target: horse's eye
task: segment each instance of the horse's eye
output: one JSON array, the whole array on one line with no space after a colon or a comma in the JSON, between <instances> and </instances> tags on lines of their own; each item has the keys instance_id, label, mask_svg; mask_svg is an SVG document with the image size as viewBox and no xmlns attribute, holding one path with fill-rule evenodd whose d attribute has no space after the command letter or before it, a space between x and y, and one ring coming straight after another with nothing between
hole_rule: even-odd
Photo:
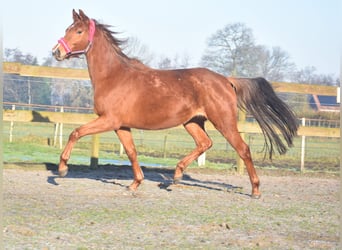
<instances>
[{"instance_id":1,"label":"horse's eye","mask_svg":"<svg viewBox=\"0 0 342 250\"><path fill-rule=\"evenodd\" d=\"M81 34L83 31L82 30L78 30L77 33L77 34Z\"/></svg>"}]
</instances>

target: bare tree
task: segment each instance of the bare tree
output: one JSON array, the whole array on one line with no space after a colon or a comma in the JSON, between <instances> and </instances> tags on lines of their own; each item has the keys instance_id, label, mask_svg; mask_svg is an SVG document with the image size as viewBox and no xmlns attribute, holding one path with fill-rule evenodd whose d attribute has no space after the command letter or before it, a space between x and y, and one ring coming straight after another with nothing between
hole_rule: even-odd
<instances>
[{"instance_id":1,"label":"bare tree","mask_svg":"<svg viewBox=\"0 0 342 250\"><path fill-rule=\"evenodd\" d=\"M181 56L180 57L177 53L172 59L168 57L161 56L159 59L160 60L156 62L156 67L160 69L173 69L184 68L188 68L189 66L190 57L186 54L184 54Z\"/></svg>"},{"instance_id":2,"label":"bare tree","mask_svg":"<svg viewBox=\"0 0 342 250\"><path fill-rule=\"evenodd\" d=\"M187 68L189 67L191 58L190 57L188 54L182 54L182 56L180 56L177 54L176 54L173 59L173 68Z\"/></svg>"},{"instance_id":3,"label":"bare tree","mask_svg":"<svg viewBox=\"0 0 342 250\"><path fill-rule=\"evenodd\" d=\"M290 60L289 54L279 47L274 47L270 50L264 46L255 44L252 30L242 23L227 24L223 29L219 30L209 38L207 49L203 55L201 64L206 67L225 75L233 75L251 77L261 76L271 80L285 80L295 71L295 65Z\"/></svg>"},{"instance_id":4,"label":"bare tree","mask_svg":"<svg viewBox=\"0 0 342 250\"><path fill-rule=\"evenodd\" d=\"M288 53L279 47L274 47L271 49L269 49L264 46L258 46L257 53L258 53L256 65L257 65L257 70L256 75L264 77L272 81L276 81L288 79L295 70L295 64L290 61L290 57Z\"/></svg>"},{"instance_id":5,"label":"bare tree","mask_svg":"<svg viewBox=\"0 0 342 250\"><path fill-rule=\"evenodd\" d=\"M242 23L227 24L223 29L219 30L208 39L208 46L201 60L202 65L225 75L231 75L248 76L250 72L256 69L251 70L256 59L254 51L255 45L252 30Z\"/></svg>"},{"instance_id":6,"label":"bare tree","mask_svg":"<svg viewBox=\"0 0 342 250\"><path fill-rule=\"evenodd\" d=\"M171 69L172 67L172 62L170 58L168 57L161 57L157 63L157 68L160 69Z\"/></svg>"},{"instance_id":7,"label":"bare tree","mask_svg":"<svg viewBox=\"0 0 342 250\"><path fill-rule=\"evenodd\" d=\"M316 72L316 68L312 66L308 66L304 68L294 72L292 75L291 80L295 82L310 84L328 85L333 86L339 86L340 84L340 80L339 78L329 74L317 74Z\"/></svg>"},{"instance_id":8,"label":"bare tree","mask_svg":"<svg viewBox=\"0 0 342 250\"><path fill-rule=\"evenodd\" d=\"M19 62L23 64L30 65L38 65L38 61L36 57L33 56L29 53L23 53L20 49L16 48L12 49L8 48L5 48L4 58L2 59L7 62Z\"/></svg>"},{"instance_id":9,"label":"bare tree","mask_svg":"<svg viewBox=\"0 0 342 250\"><path fill-rule=\"evenodd\" d=\"M150 65L152 62L154 58L154 57L153 53L151 53L146 45L142 44L138 38L136 37L129 37L126 41L125 45L123 49L126 55L130 57L136 58L141 61L145 64Z\"/></svg>"}]
</instances>

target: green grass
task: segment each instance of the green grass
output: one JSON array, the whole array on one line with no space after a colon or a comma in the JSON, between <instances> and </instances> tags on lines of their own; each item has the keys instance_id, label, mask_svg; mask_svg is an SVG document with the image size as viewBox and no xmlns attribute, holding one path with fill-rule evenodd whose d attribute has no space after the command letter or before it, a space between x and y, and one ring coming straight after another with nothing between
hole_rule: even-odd
<instances>
[{"instance_id":1,"label":"green grass","mask_svg":"<svg viewBox=\"0 0 342 250\"><path fill-rule=\"evenodd\" d=\"M6 142L4 145L4 163L49 163L58 164L61 150L57 148L35 143L19 143L15 142L11 143ZM173 158L157 158L143 155L139 155L139 161L142 166L169 167L175 167L179 159ZM99 164L101 164L130 165L127 155L120 156L114 152L104 151L100 150ZM83 148L75 148L68 163L74 165L90 165L90 150ZM235 167L231 164L223 163L215 163L207 162L206 166L207 168L232 170ZM188 167L197 167L195 162Z\"/></svg>"},{"instance_id":2,"label":"green grass","mask_svg":"<svg viewBox=\"0 0 342 250\"><path fill-rule=\"evenodd\" d=\"M13 142L9 143L9 138L10 122L4 122L3 127L4 157L4 162L19 162L40 163L45 162L58 163L60 154L62 150L58 146L53 146L55 129L53 123L14 123L13 138ZM137 149L140 162L144 164L152 164L156 166L175 166L179 160L185 156L194 149L195 145L192 138L184 129L176 128L168 130L150 131L132 130L133 135ZM338 172L340 160L339 155L340 142L338 138L328 138L306 137L305 164L305 168L310 171L317 171ZM301 137L295 138L294 145L284 156L276 155L273 159L273 161L265 160L263 150L264 140L261 134L246 134L245 139L250 147L255 164L260 167L289 169L298 171L300 167L301 145ZM221 169L234 169L237 157L235 152L222 136L216 131L207 131L214 143L213 147L206 153L206 167ZM118 164L129 164L128 160L125 154L120 157L119 153L120 143L114 132L108 132L100 135L100 149L99 164L105 164L109 163ZM92 136L87 136L80 139L74 148L69 164L89 164ZM74 125L67 125L65 124L63 128L63 146L65 145L72 130L78 126ZM192 163L191 167L196 167L196 163Z\"/></svg>"}]
</instances>

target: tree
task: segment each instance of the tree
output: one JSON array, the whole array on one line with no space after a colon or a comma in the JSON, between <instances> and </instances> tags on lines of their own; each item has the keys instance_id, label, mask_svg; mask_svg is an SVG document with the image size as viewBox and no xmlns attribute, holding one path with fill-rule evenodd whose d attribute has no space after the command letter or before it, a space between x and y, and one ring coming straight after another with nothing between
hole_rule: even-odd
<instances>
[{"instance_id":1,"label":"tree","mask_svg":"<svg viewBox=\"0 0 342 250\"><path fill-rule=\"evenodd\" d=\"M126 41L125 45L123 49L124 53L128 56L131 57L136 58L145 64L150 65L154 59L154 57L153 53L151 53L146 45L142 44L138 38L136 37L129 37Z\"/></svg>"},{"instance_id":2,"label":"tree","mask_svg":"<svg viewBox=\"0 0 342 250\"><path fill-rule=\"evenodd\" d=\"M9 62L18 62L27 65L38 65L38 61L37 58L28 53L26 54L25 54L17 48L12 49L8 48L5 48L4 59L4 61Z\"/></svg>"},{"instance_id":3,"label":"tree","mask_svg":"<svg viewBox=\"0 0 342 250\"><path fill-rule=\"evenodd\" d=\"M156 62L156 67L159 69L171 69L188 68L190 59L188 55L185 54L180 57L177 53L172 59L168 57L161 56L159 59L160 60Z\"/></svg>"},{"instance_id":4,"label":"tree","mask_svg":"<svg viewBox=\"0 0 342 250\"><path fill-rule=\"evenodd\" d=\"M227 25L222 29L213 34L208 40L207 48L201 60L202 65L220 73L226 75L231 75L251 77L261 76L274 81L287 79L294 70L295 66L290 60L290 55L279 47L274 47L270 50L264 46L255 44L254 37L251 29L242 23L234 23Z\"/></svg>"},{"instance_id":5,"label":"tree","mask_svg":"<svg viewBox=\"0 0 342 250\"><path fill-rule=\"evenodd\" d=\"M234 24L229 24L212 35L209 39L207 48L201 60L202 65L222 74L229 75L234 75L245 76L250 74L248 73L255 70L251 70L255 62L255 55L253 51L255 47L253 34L251 29L247 27L242 23L232 23Z\"/></svg>"},{"instance_id":6,"label":"tree","mask_svg":"<svg viewBox=\"0 0 342 250\"><path fill-rule=\"evenodd\" d=\"M256 51L258 52L256 67L257 65L257 70L255 75L262 76L267 79L271 81L278 81L288 79L295 70L295 64L290 61L290 57L288 53L279 47L272 47L272 49L269 49L264 46L258 46Z\"/></svg>"},{"instance_id":7,"label":"tree","mask_svg":"<svg viewBox=\"0 0 342 250\"><path fill-rule=\"evenodd\" d=\"M332 75L328 74L318 74L314 72L316 72L316 68L312 66L308 66L304 68L296 71L292 74L291 79L292 81L300 83L313 84L323 85L334 86L339 86L340 84L340 79L337 78Z\"/></svg>"},{"instance_id":8,"label":"tree","mask_svg":"<svg viewBox=\"0 0 342 250\"><path fill-rule=\"evenodd\" d=\"M162 57L157 64L157 68L160 69L171 69L172 67L172 62L170 58L166 57Z\"/></svg>"}]
</instances>

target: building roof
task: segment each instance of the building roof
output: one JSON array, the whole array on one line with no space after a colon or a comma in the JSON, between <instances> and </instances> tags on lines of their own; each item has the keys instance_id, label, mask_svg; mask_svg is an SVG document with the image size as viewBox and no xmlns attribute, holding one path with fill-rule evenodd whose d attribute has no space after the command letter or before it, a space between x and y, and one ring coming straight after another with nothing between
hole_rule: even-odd
<instances>
[{"instance_id":1,"label":"building roof","mask_svg":"<svg viewBox=\"0 0 342 250\"><path fill-rule=\"evenodd\" d=\"M341 104L337 103L337 99L336 96L332 96L314 95L310 95L309 101L310 107L318 111L337 112L341 111L340 110L340 105Z\"/></svg>"}]
</instances>

